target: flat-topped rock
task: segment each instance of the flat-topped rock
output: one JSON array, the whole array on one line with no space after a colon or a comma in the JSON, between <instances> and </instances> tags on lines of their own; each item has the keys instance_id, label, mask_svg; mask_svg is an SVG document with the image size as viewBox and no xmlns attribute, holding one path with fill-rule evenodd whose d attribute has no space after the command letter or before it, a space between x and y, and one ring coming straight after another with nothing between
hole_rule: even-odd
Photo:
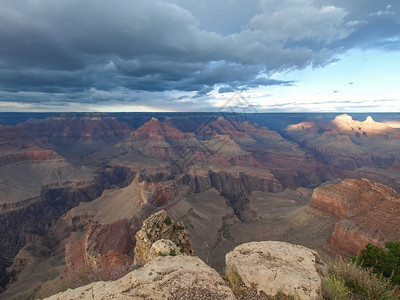
<instances>
[{"instance_id":1,"label":"flat-topped rock","mask_svg":"<svg viewBox=\"0 0 400 300\"><path fill-rule=\"evenodd\" d=\"M157 257L140 269L133 271L120 279L115 281L105 282L101 281L57 294L45 299L52 300L91 300L112 299L116 300L129 299L203 299L223 299L227 300L236 299L233 293L228 287L218 273L197 257L180 255L182 256L177 256Z\"/></svg>"},{"instance_id":2,"label":"flat-topped rock","mask_svg":"<svg viewBox=\"0 0 400 300\"><path fill-rule=\"evenodd\" d=\"M298 299L321 299L321 277L325 270L325 266L320 259L316 252L305 247L282 242L272 241L264 242L252 242L240 245L226 255L226 265L228 269L232 270L238 274L245 285L249 288L255 287L258 293L263 292L270 296L274 296L279 292L294 296Z\"/></svg>"}]
</instances>

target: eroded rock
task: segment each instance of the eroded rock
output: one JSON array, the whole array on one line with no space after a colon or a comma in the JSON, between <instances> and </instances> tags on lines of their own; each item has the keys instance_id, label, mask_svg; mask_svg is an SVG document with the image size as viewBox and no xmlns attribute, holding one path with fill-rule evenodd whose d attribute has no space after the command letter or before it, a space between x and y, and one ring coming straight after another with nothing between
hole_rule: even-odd
<instances>
[{"instance_id":1,"label":"eroded rock","mask_svg":"<svg viewBox=\"0 0 400 300\"><path fill-rule=\"evenodd\" d=\"M180 252L191 255L193 252L189 238L189 233L181 222L174 222L167 214L164 210L162 210L145 220L141 229L135 234L136 242L136 246L134 252L134 264L136 265L143 266L152 259L150 252L153 243L162 239L167 239L171 241L176 245Z\"/></svg>"}]
</instances>

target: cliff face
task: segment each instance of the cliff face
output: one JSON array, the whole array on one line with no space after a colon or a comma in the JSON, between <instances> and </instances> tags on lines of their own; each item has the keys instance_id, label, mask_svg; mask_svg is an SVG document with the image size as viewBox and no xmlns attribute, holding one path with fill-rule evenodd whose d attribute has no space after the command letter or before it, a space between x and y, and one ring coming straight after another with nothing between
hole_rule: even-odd
<instances>
[{"instance_id":1,"label":"cliff face","mask_svg":"<svg viewBox=\"0 0 400 300\"><path fill-rule=\"evenodd\" d=\"M339 220L329 241L329 243L332 247L351 255L358 255L368 242L382 246L387 240L396 240L400 239L400 233L398 230L398 225L400 221L400 195L396 193L393 189L382 184L365 179L357 180L346 179L341 184L329 185L320 187L314 190L310 203L310 207L326 213L335 215Z\"/></svg>"}]
</instances>

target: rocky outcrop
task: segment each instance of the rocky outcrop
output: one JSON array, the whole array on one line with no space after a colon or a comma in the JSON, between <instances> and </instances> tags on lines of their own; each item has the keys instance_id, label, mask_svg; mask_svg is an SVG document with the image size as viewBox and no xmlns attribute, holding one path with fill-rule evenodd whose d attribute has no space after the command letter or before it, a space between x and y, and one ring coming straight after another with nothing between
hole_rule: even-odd
<instances>
[{"instance_id":1,"label":"rocky outcrop","mask_svg":"<svg viewBox=\"0 0 400 300\"><path fill-rule=\"evenodd\" d=\"M102 281L94 283L51 296L47 300L92 299L214 299L237 299L235 295L217 272L197 257L182 255L177 256L165 255L156 257L139 269L134 270L118 280L106 282ZM240 245L226 255L226 264L229 271L237 274L244 286L250 290L256 289L260 299L264 299L265 295L273 297L278 293L282 293L288 296L293 296L297 299L321 299L321 277L326 275L326 267L316 252L304 247L281 242L254 242ZM159 240L157 244L169 247L174 245L171 241ZM253 292L253 298L248 299L259 299Z\"/></svg>"},{"instance_id":2,"label":"rocky outcrop","mask_svg":"<svg viewBox=\"0 0 400 300\"><path fill-rule=\"evenodd\" d=\"M72 290L57 294L47 298L48 300L91 299L156 299L228 299L236 299L233 293L227 286L219 274L198 258L193 256L169 256L165 257L157 257L140 269L133 271L117 281L109 282L97 282Z\"/></svg>"},{"instance_id":3,"label":"rocky outcrop","mask_svg":"<svg viewBox=\"0 0 400 300\"><path fill-rule=\"evenodd\" d=\"M400 196L391 188L382 184L366 179L356 180L350 179L346 179L339 184L322 186L314 190L309 207L328 214L335 215L339 220L329 241L329 244L340 252L351 255L358 255L367 243L383 246L387 240L400 240L400 233L397 229L400 221Z\"/></svg>"},{"instance_id":4,"label":"rocky outcrop","mask_svg":"<svg viewBox=\"0 0 400 300\"><path fill-rule=\"evenodd\" d=\"M134 264L142 266L151 260L151 248L154 242L162 239L166 239L171 241L178 247L180 252L191 255L193 252L189 238L189 233L181 222L174 222L167 214L164 210L161 210L144 221L142 228L135 234L136 242L136 246L134 250Z\"/></svg>"},{"instance_id":5,"label":"rocky outcrop","mask_svg":"<svg viewBox=\"0 0 400 300\"><path fill-rule=\"evenodd\" d=\"M318 254L314 251L304 247L281 242L253 242L240 245L226 255L226 268L238 274L246 288L256 288L258 293L263 292L270 296L275 296L279 291L287 295L295 296L298 299L308 300L321 298L321 277L325 271L325 266L320 259Z\"/></svg>"}]
</instances>

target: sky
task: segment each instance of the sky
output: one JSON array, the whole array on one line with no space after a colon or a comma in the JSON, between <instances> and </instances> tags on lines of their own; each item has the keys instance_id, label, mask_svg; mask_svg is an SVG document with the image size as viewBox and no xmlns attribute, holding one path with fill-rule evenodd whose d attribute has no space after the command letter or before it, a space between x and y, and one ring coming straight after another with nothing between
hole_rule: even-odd
<instances>
[{"instance_id":1,"label":"sky","mask_svg":"<svg viewBox=\"0 0 400 300\"><path fill-rule=\"evenodd\" d=\"M259 112L400 112L400 1L388 0L140 0L0 0L0 112L14 111L29 112L47 111L52 112L85 111L123 112L136 111L194 111L249 110Z\"/></svg>"}]
</instances>

